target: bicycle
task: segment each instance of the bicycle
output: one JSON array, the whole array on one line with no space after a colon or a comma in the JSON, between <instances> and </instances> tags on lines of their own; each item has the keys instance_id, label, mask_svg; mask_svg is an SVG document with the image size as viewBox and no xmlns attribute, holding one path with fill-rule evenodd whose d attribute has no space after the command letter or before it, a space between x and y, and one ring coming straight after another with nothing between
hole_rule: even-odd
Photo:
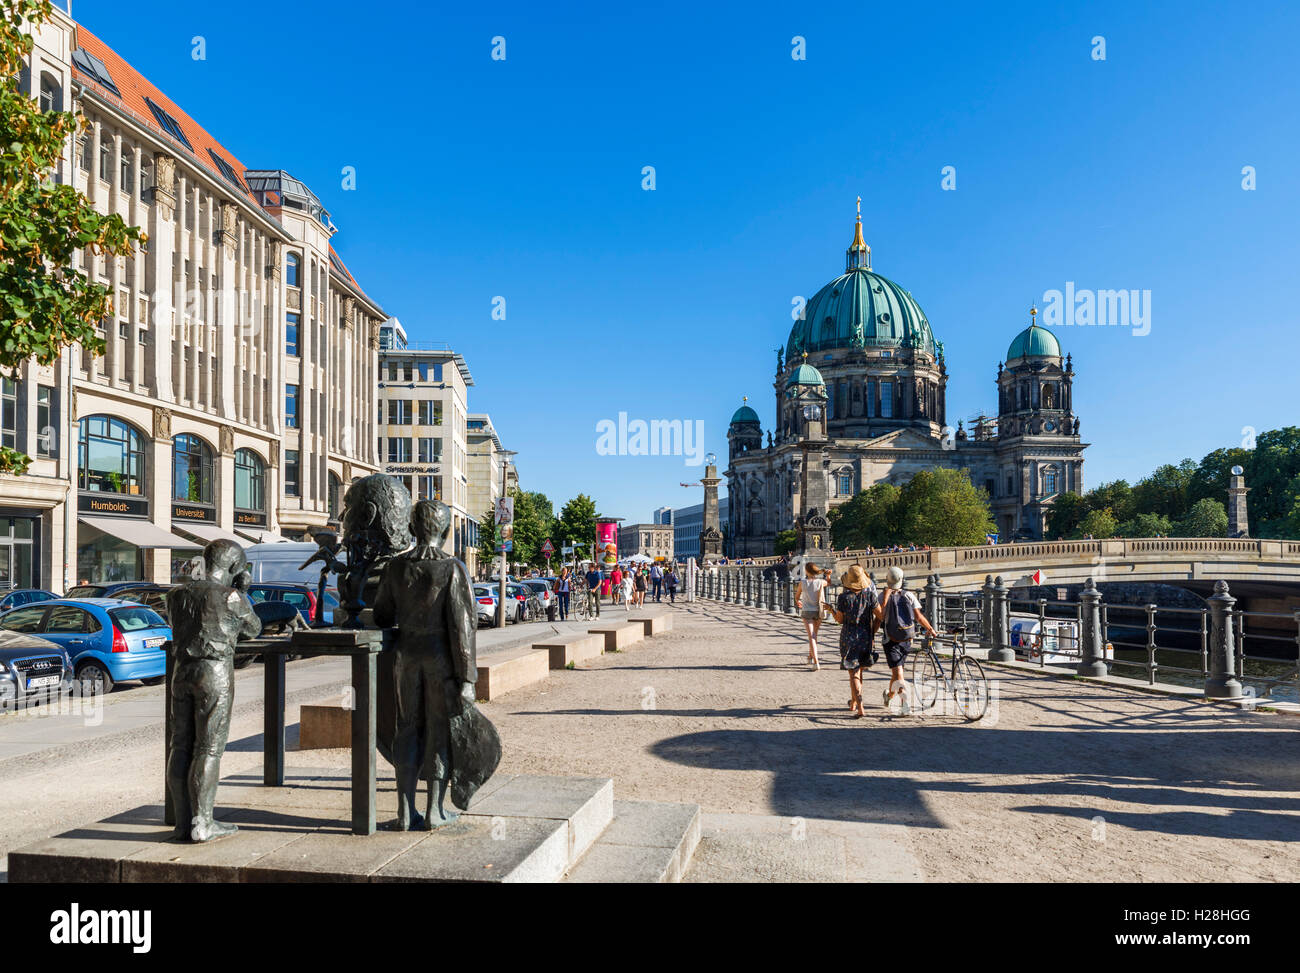
<instances>
[{"instance_id":1,"label":"bicycle","mask_svg":"<svg viewBox=\"0 0 1300 973\"><path fill-rule=\"evenodd\" d=\"M593 617L587 587L574 584L571 588L569 616L585 622Z\"/></svg>"},{"instance_id":2,"label":"bicycle","mask_svg":"<svg viewBox=\"0 0 1300 973\"><path fill-rule=\"evenodd\" d=\"M911 667L911 686L916 708L922 712L933 708L938 702L941 682L947 699L952 698L960 714L969 722L979 721L987 714L990 696L987 678L978 661L965 655L965 626L957 626L949 630L953 646L950 675L945 673L942 663L934 648L935 637L927 634L922 643L922 649L913 656Z\"/></svg>"}]
</instances>

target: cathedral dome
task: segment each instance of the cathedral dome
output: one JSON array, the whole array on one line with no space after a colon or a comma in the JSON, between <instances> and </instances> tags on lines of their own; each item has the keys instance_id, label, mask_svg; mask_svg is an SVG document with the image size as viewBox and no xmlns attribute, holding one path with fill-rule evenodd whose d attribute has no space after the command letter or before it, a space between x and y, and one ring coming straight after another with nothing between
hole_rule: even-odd
<instances>
[{"instance_id":1,"label":"cathedral dome","mask_svg":"<svg viewBox=\"0 0 1300 973\"><path fill-rule=\"evenodd\" d=\"M787 386L802 385L823 386L825 383L820 371L806 362L799 365L791 375L787 382Z\"/></svg>"},{"instance_id":2,"label":"cathedral dome","mask_svg":"<svg viewBox=\"0 0 1300 973\"><path fill-rule=\"evenodd\" d=\"M924 313L909 292L893 281L870 270L870 250L863 241L859 215L854 241L848 249L847 271L820 289L805 305L802 318L794 323L787 342L786 357L791 361L803 353L858 348L917 348L932 356L936 356L936 345L930 325Z\"/></svg>"},{"instance_id":3,"label":"cathedral dome","mask_svg":"<svg viewBox=\"0 0 1300 973\"><path fill-rule=\"evenodd\" d=\"M731 424L744 423L748 422L753 423L760 423L759 417L755 411L746 405L744 405L734 413L731 419Z\"/></svg>"},{"instance_id":4,"label":"cathedral dome","mask_svg":"<svg viewBox=\"0 0 1300 973\"><path fill-rule=\"evenodd\" d=\"M1055 335L1045 328L1034 323L1013 339L1007 351L1006 359L1009 363L1014 359L1030 357L1062 357L1061 347Z\"/></svg>"}]
</instances>

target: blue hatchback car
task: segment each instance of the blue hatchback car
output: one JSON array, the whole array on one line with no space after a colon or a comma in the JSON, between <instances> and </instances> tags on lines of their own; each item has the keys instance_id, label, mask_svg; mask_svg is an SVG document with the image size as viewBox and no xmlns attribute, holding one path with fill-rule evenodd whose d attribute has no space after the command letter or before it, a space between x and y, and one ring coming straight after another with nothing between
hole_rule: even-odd
<instances>
[{"instance_id":1,"label":"blue hatchback car","mask_svg":"<svg viewBox=\"0 0 1300 973\"><path fill-rule=\"evenodd\" d=\"M76 679L106 693L118 682L138 679L150 685L161 682L165 676L167 651L170 647L172 632L166 621L153 610L143 605L107 598L59 599L17 608L0 616L0 629L37 635L66 649L72 661Z\"/></svg>"}]
</instances>

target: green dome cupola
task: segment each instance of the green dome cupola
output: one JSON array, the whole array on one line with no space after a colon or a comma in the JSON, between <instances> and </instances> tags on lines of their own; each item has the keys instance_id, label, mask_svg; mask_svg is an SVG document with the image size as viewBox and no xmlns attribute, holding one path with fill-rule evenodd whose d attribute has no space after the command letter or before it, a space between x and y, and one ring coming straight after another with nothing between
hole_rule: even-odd
<instances>
[{"instance_id":1,"label":"green dome cupola","mask_svg":"<svg viewBox=\"0 0 1300 973\"><path fill-rule=\"evenodd\" d=\"M732 425L743 423L760 423L760 419L754 409L745 404L733 414L731 421ZM747 396L743 398L747 404Z\"/></svg>"},{"instance_id":2,"label":"green dome cupola","mask_svg":"<svg viewBox=\"0 0 1300 973\"><path fill-rule=\"evenodd\" d=\"M1031 309L1031 325L1014 338L1007 350L1006 361L1010 362L1016 359L1045 357L1050 358L1062 358L1062 353L1059 341L1052 332L1036 323L1036 307Z\"/></svg>"},{"instance_id":3,"label":"green dome cupola","mask_svg":"<svg viewBox=\"0 0 1300 973\"><path fill-rule=\"evenodd\" d=\"M805 305L800 319L796 320L790 332L786 350L787 359L794 360L802 353L859 348L915 348L933 357L937 356L936 342L926 316L910 293L896 283L871 271L871 250L863 239L859 199L859 212L853 241L846 252L846 271L819 290Z\"/></svg>"},{"instance_id":4,"label":"green dome cupola","mask_svg":"<svg viewBox=\"0 0 1300 973\"><path fill-rule=\"evenodd\" d=\"M804 353L805 361L795 368L787 381L787 387L800 385L817 386L825 386L824 378L817 369L806 362L807 353Z\"/></svg>"}]
</instances>

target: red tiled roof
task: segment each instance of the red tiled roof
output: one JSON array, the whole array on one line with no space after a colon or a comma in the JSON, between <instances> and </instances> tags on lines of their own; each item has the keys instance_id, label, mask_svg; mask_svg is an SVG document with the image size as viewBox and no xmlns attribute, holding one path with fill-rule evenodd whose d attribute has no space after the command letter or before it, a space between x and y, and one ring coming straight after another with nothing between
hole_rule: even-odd
<instances>
[{"instance_id":1,"label":"red tiled roof","mask_svg":"<svg viewBox=\"0 0 1300 973\"><path fill-rule=\"evenodd\" d=\"M337 266L342 270L345 277L354 287L361 291L360 285L357 282L336 251L331 244L329 249L331 257L337 262Z\"/></svg>"},{"instance_id":2,"label":"red tiled roof","mask_svg":"<svg viewBox=\"0 0 1300 973\"><path fill-rule=\"evenodd\" d=\"M77 29L77 45L102 60L120 93L119 99L73 65L77 77L107 101L121 104L133 114L138 122L175 148L182 155L191 156L222 185L234 193L240 192L223 177L207 154L209 150L223 158L242 180L247 167L210 135L207 131L100 39L79 23ZM195 150L190 153L163 130L145 101L147 96L174 118ZM259 205L258 200L245 190L242 195L255 205Z\"/></svg>"}]
</instances>

